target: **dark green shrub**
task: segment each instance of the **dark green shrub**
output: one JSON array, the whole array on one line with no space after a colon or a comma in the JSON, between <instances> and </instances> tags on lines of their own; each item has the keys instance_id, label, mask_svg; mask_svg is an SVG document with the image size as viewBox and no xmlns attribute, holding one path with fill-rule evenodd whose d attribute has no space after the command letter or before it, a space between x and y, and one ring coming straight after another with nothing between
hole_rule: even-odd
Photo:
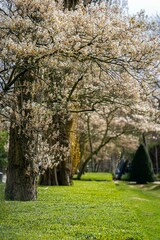
<instances>
[{"instance_id":1,"label":"dark green shrub","mask_svg":"<svg viewBox=\"0 0 160 240\"><path fill-rule=\"evenodd\" d=\"M150 158L149 154L146 148L142 143L137 150L134 157L132 162L132 166L130 178L131 181L135 181L139 184L145 184L148 182L153 182L154 180L154 174L153 169L152 162Z\"/></svg>"}]
</instances>

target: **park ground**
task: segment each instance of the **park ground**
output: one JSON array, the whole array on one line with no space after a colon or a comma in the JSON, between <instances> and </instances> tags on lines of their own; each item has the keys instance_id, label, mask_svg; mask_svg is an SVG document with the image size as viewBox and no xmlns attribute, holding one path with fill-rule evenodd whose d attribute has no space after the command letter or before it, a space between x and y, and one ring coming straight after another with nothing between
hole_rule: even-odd
<instances>
[{"instance_id":1,"label":"park ground","mask_svg":"<svg viewBox=\"0 0 160 240\"><path fill-rule=\"evenodd\" d=\"M73 185L69 187L46 186L38 187L38 200L27 202L4 201L4 190L5 184L0 185L0 233L0 240L83 240L87 239L108 240L160 240L160 183L155 183L144 185L138 185L131 183L120 181L113 181L110 174L105 173L97 174L86 173L83 177L81 181L74 180Z\"/></svg>"}]
</instances>

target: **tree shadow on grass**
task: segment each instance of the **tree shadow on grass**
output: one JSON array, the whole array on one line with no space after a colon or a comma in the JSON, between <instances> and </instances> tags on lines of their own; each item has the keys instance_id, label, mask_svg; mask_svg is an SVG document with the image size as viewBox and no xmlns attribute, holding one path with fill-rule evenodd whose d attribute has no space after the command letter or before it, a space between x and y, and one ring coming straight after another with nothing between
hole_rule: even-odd
<instances>
[{"instance_id":1,"label":"tree shadow on grass","mask_svg":"<svg viewBox=\"0 0 160 240\"><path fill-rule=\"evenodd\" d=\"M128 184L132 186L135 186L141 189L152 191L153 190L158 190L156 191L160 190L160 182L156 182L144 184L137 184L134 182L129 182Z\"/></svg>"},{"instance_id":2,"label":"tree shadow on grass","mask_svg":"<svg viewBox=\"0 0 160 240\"><path fill-rule=\"evenodd\" d=\"M114 180L100 179L94 179L90 178L82 179L84 178L79 179L73 178L73 180L82 181L90 181L103 182L111 182Z\"/></svg>"}]
</instances>

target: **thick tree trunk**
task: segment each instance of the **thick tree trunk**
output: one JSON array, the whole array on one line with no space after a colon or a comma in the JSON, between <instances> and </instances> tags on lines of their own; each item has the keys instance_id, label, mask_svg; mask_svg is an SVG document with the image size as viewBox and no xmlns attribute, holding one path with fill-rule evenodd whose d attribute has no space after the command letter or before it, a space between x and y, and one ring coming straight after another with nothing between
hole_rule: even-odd
<instances>
[{"instance_id":1,"label":"thick tree trunk","mask_svg":"<svg viewBox=\"0 0 160 240\"><path fill-rule=\"evenodd\" d=\"M70 167L67 162L68 161L62 161L60 164L59 179L59 185L67 186L71 185L72 181L71 176L71 172Z\"/></svg>"},{"instance_id":2,"label":"thick tree trunk","mask_svg":"<svg viewBox=\"0 0 160 240\"><path fill-rule=\"evenodd\" d=\"M27 143L28 139L22 134L20 136L18 127L12 128L12 126L11 125L10 132L9 153L8 160L7 181L6 180L5 199L8 200L15 200L22 201L35 200L37 196L36 183L36 176L33 169L29 169L31 168L31 164L29 160L26 156L26 150L30 151L27 148Z\"/></svg>"},{"instance_id":3,"label":"thick tree trunk","mask_svg":"<svg viewBox=\"0 0 160 240\"><path fill-rule=\"evenodd\" d=\"M72 169L71 156L69 142L69 134L70 124L69 115L67 114L65 115L64 115L66 120L64 124L64 122L63 117L62 119L60 115L58 119L59 125L59 134L60 132L59 138L59 142L60 146L68 151L68 153L64 151L64 153L62 149L61 156L62 154L62 159L59 164L59 174L58 179L59 185L62 185L67 186L71 185L72 179L71 175ZM68 157L67 155L68 154Z\"/></svg>"},{"instance_id":4,"label":"thick tree trunk","mask_svg":"<svg viewBox=\"0 0 160 240\"><path fill-rule=\"evenodd\" d=\"M72 166L70 152L69 140L68 127L70 123L68 120L68 115L63 115L62 111L61 114L57 113L52 117L52 122L49 126L47 131L45 134L45 139L47 139L48 143L52 149L55 144L56 146L49 154L54 156L54 159L53 166L56 162L56 167L48 167L47 169L43 169L43 165L42 168L42 174L40 175L39 182L40 185L62 185L67 186L71 185L72 181ZM57 138L53 136L57 134ZM47 137L50 136L49 138Z\"/></svg>"},{"instance_id":5,"label":"thick tree trunk","mask_svg":"<svg viewBox=\"0 0 160 240\"><path fill-rule=\"evenodd\" d=\"M33 148L32 144L34 139L34 130L32 129L32 125L28 125L32 118L31 109L26 108L26 103L32 100L32 96L30 92L30 88L34 79L30 72L26 72L15 84L15 101L13 105L13 113L11 117L10 137L9 144L8 165L6 186L5 193L5 199L8 200L26 201L31 200L35 200L37 197L37 192L36 188L37 176L38 173L34 161L34 154L30 152L32 152Z\"/></svg>"}]
</instances>

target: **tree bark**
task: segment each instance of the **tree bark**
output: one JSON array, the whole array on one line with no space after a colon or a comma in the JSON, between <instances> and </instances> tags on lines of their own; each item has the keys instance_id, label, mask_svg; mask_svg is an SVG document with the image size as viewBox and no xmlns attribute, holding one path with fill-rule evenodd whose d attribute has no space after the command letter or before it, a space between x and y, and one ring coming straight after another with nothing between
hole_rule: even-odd
<instances>
[{"instance_id":1,"label":"tree bark","mask_svg":"<svg viewBox=\"0 0 160 240\"><path fill-rule=\"evenodd\" d=\"M68 127L70 123L68 120L68 116L66 113L64 116L62 111L61 114L57 112L52 118L52 123L48 126L48 130L47 131L44 135L47 140L50 147L54 146L57 142L60 144L49 153L50 154L54 155L54 160L53 165L56 164L56 167L49 167L46 169L42 169L42 172L45 172L40 175L39 182L40 185L61 185L68 186L72 184L72 165L71 158L70 154L67 153L70 152L69 140ZM58 131L59 133L56 138L54 137L55 131ZM63 116L65 120L66 118L66 123L62 118ZM53 138L51 137L52 135L53 133ZM56 125L56 130L55 128ZM50 136L49 138L47 137Z\"/></svg>"},{"instance_id":2,"label":"tree bark","mask_svg":"<svg viewBox=\"0 0 160 240\"><path fill-rule=\"evenodd\" d=\"M57 186L59 185L57 177L57 170L56 166L52 168L52 169L48 167L43 174L40 174L39 179L39 185L52 186Z\"/></svg>"},{"instance_id":3,"label":"tree bark","mask_svg":"<svg viewBox=\"0 0 160 240\"><path fill-rule=\"evenodd\" d=\"M78 174L77 175L77 179L80 180L82 175L84 172L87 165L87 164L91 158L90 159L90 155L87 159L86 161L85 159L85 161L81 163Z\"/></svg>"},{"instance_id":4,"label":"tree bark","mask_svg":"<svg viewBox=\"0 0 160 240\"><path fill-rule=\"evenodd\" d=\"M59 175L60 179L59 177L59 185L68 186L72 184L71 173L70 167L68 165L67 167L68 163L66 161L62 161L60 164L60 168Z\"/></svg>"},{"instance_id":5,"label":"tree bark","mask_svg":"<svg viewBox=\"0 0 160 240\"><path fill-rule=\"evenodd\" d=\"M72 183L71 169L67 167L68 163L66 161L62 161L59 165L58 167L55 167L52 169L48 167L43 174L40 174L39 179L39 185L52 186L60 186L58 185L66 186L70 186Z\"/></svg>"},{"instance_id":6,"label":"tree bark","mask_svg":"<svg viewBox=\"0 0 160 240\"><path fill-rule=\"evenodd\" d=\"M26 201L30 200L34 200L37 198L36 181L36 176L34 172L34 169L30 169L31 164L29 160L26 156L27 146L27 141L28 141L24 135L19 135L18 131L19 131L18 127L12 128L12 125L10 129L9 151L8 162L7 177L5 193L5 199L8 200Z\"/></svg>"},{"instance_id":7,"label":"tree bark","mask_svg":"<svg viewBox=\"0 0 160 240\"><path fill-rule=\"evenodd\" d=\"M155 147L155 162L156 170L156 174L160 173L159 172L159 168L158 155L158 150L156 145Z\"/></svg>"},{"instance_id":8,"label":"tree bark","mask_svg":"<svg viewBox=\"0 0 160 240\"><path fill-rule=\"evenodd\" d=\"M11 119L9 147L8 162L7 177L5 193L5 200L11 200L24 201L35 200L37 197L37 192L36 188L37 184L37 174L38 174L34 160L34 155L30 153L32 144L34 137L34 131L31 125L29 130L27 125L31 118L31 109L26 109L25 105L28 101L32 99L32 98L28 84L32 84L34 80L30 72L26 72L15 84L15 101L13 104L13 113ZM18 118L17 120L16 114L18 114Z\"/></svg>"}]
</instances>

